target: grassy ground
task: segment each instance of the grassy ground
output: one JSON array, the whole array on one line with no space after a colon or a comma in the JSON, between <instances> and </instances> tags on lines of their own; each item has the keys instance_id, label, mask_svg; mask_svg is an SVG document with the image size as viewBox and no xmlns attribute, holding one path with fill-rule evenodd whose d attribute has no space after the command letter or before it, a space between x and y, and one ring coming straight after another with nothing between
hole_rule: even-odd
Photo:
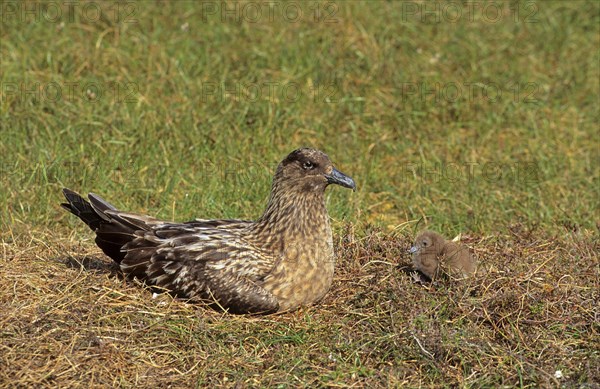
<instances>
[{"instance_id":1,"label":"grassy ground","mask_svg":"<svg viewBox=\"0 0 600 389\"><path fill-rule=\"evenodd\" d=\"M598 307L600 199L599 81L600 7L597 2L443 3L399 2L163 2L1 2L0 46L0 237L2 244L0 267L0 382L1 386L199 386L219 383L234 386L448 386L597 387L600 380ZM334 222L338 261L334 287L322 304L295 313L264 318L226 316L165 298L151 299L150 293L119 279L83 225L58 207L61 187L99 193L122 208L180 220L202 217L257 218L265 204L274 167L290 150L307 145L323 149L360 187L356 193L330 188L327 203ZM479 256L484 271L471 281L424 286L414 283L406 271L410 259L404 253L417 230L427 227L451 236L461 233Z\"/></svg>"}]
</instances>

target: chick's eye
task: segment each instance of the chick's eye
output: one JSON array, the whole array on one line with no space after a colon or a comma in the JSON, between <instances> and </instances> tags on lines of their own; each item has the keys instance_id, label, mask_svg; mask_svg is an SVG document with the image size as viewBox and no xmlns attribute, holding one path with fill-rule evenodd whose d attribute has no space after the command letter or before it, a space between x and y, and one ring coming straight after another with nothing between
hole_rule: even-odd
<instances>
[{"instance_id":1,"label":"chick's eye","mask_svg":"<svg viewBox=\"0 0 600 389\"><path fill-rule=\"evenodd\" d=\"M311 170L315 168L315 164L309 161L307 161L303 163L303 168L306 170Z\"/></svg>"}]
</instances>

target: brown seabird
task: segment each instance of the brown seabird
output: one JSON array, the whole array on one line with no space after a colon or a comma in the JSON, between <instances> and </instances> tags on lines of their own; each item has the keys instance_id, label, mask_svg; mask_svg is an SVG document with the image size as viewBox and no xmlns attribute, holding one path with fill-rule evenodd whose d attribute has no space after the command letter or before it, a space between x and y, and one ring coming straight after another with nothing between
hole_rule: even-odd
<instances>
[{"instance_id":1,"label":"brown seabird","mask_svg":"<svg viewBox=\"0 0 600 389\"><path fill-rule=\"evenodd\" d=\"M180 297L195 301L201 301L233 313L271 313L291 310L316 302L324 296L330 287L334 271L334 254L331 229L324 199L324 191L329 184L336 184L352 189L356 188L354 181L334 168L327 155L315 149L301 148L290 153L278 166L273 181L269 201L261 218L256 221L234 220L198 220L182 223L162 221L152 217L121 211L93 193L88 194L89 202L78 194L65 188L63 192L68 202L61 205L86 223L96 234L95 243L111 258L117 262L125 275L143 280L148 284L167 290Z\"/></svg>"}]
</instances>

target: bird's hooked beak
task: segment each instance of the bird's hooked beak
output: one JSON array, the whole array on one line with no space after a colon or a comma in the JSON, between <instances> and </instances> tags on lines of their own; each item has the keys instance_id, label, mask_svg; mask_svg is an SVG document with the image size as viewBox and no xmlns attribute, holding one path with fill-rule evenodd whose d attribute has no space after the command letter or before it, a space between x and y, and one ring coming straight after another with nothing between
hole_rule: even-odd
<instances>
[{"instance_id":1,"label":"bird's hooked beak","mask_svg":"<svg viewBox=\"0 0 600 389\"><path fill-rule=\"evenodd\" d=\"M347 188L353 189L353 191L356 191L356 185L353 179L337 170L337 169L333 168L331 173L325 175L329 185L330 184L337 184Z\"/></svg>"},{"instance_id":2,"label":"bird's hooked beak","mask_svg":"<svg viewBox=\"0 0 600 389\"><path fill-rule=\"evenodd\" d=\"M413 246L408 250L410 254L411 253L415 253L418 252L420 248L417 246Z\"/></svg>"}]
</instances>

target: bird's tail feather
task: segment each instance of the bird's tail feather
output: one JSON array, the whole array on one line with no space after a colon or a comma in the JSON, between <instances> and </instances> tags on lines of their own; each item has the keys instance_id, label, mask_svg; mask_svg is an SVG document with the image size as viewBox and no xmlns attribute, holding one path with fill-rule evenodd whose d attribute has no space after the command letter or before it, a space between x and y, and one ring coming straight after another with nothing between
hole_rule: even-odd
<instances>
[{"instance_id":1,"label":"bird's tail feather","mask_svg":"<svg viewBox=\"0 0 600 389\"><path fill-rule=\"evenodd\" d=\"M85 199L74 191L64 188L63 193L68 202L60 205L78 217L90 227L96 234L96 243L104 252L107 255L120 264L126 253L122 249L123 246L135 238L135 231L144 230L149 230L152 224L157 224L160 222L153 218L119 211L112 205L93 193L89 194L89 201Z\"/></svg>"},{"instance_id":2,"label":"bird's tail feather","mask_svg":"<svg viewBox=\"0 0 600 389\"><path fill-rule=\"evenodd\" d=\"M103 200L96 196L98 201L97 207L95 207L89 202L77 193L66 188L64 188L63 193L68 203L62 203L61 206L85 222L93 231L97 230L102 222L108 222L109 218L103 212L108 209L116 210L116 208Z\"/></svg>"}]
</instances>

